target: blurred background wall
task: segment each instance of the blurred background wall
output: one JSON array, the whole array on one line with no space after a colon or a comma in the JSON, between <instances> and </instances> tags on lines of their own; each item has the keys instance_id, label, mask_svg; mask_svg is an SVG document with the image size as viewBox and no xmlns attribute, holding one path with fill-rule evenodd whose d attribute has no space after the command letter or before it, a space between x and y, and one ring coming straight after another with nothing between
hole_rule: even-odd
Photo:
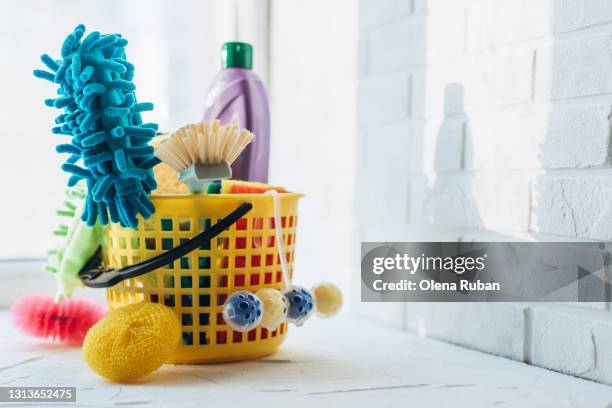
<instances>
[{"instance_id":1,"label":"blurred background wall","mask_svg":"<svg viewBox=\"0 0 612 408\"><path fill-rule=\"evenodd\" d=\"M306 194L300 205L299 238L297 242L295 267L304 283L313 284L319 281L332 281L348 289L353 275L349 266L354 255L352 246L355 160L357 124L356 111L357 67L355 61L358 37L357 2L350 0L331 1L319 0L297 0L293 1L271 1L270 18L270 92L273 141L271 152L271 180Z\"/></svg>"},{"instance_id":2,"label":"blurred background wall","mask_svg":"<svg viewBox=\"0 0 612 408\"><path fill-rule=\"evenodd\" d=\"M456 241L527 240L550 241L609 240L612 235L610 192L612 181L609 116L612 98L612 4L605 0L572 1L552 0L377 0L361 0L359 14L359 96L355 215L356 223L355 252L360 241L377 240ZM609 303L564 305L558 304L354 304L357 314L413 332L595 380L612 383L612 316ZM355 292L359 290L359 280L354 278ZM354 258L355 275L359 260Z\"/></svg>"},{"instance_id":3,"label":"blurred background wall","mask_svg":"<svg viewBox=\"0 0 612 408\"><path fill-rule=\"evenodd\" d=\"M6 155L0 162L0 170L5 197L0 205L4 230L9 232L0 236L0 258L9 259L43 258L54 241L50 234L58 222L53 214L63 201L67 176L60 168L64 158L54 152L55 146L65 138L49 133L58 112L44 106L44 99L53 96L55 90L48 82L36 80L31 71L42 66L39 59L42 52L56 57L64 38L78 23L84 23L88 30L122 33L129 41L126 54L136 65L135 80L139 100L155 102L155 110L144 118L159 123L162 130L172 129L188 121L198 120L201 116L205 89L219 66L218 45L211 41L213 25L213 1L180 0L172 3L163 0L131 1L110 0L86 2L71 0L57 2L41 0L7 0L0 3L0 48L7 57L0 66L0 74L6 79L5 89L11 96L0 100L0 110L5 120L2 132Z\"/></svg>"}]
</instances>

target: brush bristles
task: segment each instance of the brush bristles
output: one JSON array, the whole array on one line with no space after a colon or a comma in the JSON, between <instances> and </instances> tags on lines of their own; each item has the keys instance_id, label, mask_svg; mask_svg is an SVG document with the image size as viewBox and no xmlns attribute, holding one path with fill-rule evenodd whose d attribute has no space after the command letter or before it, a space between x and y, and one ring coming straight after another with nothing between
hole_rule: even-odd
<instances>
[{"instance_id":1,"label":"brush bristles","mask_svg":"<svg viewBox=\"0 0 612 408\"><path fill-rule=\"evenodd\" d=\"M215 120L210 123L201 122L184 126L172 134L170 138L163 140L155 150L155 155L177 172L181 172L194 163L208 164L219 164L225 161L231 165L246 147L256 137L246 129L239 130L237 124L230 124L221 126L219 120Z\"/></svg>"},{"instance_id":2,"label":"brush bristles","mask_svg":"<svg viewBox=\"0 0 612 408\"><path fill-rule=\"evenodd\" d=\"M40 338L64 342L64 343L80 345L89 329L106 314L102 307L86 299L66 299L58 303L54 302L52 297L44 295L28 294L15 301L11 307L11 314L14 326L19 329L25 334Z\"/></svg>"}]
</instances>

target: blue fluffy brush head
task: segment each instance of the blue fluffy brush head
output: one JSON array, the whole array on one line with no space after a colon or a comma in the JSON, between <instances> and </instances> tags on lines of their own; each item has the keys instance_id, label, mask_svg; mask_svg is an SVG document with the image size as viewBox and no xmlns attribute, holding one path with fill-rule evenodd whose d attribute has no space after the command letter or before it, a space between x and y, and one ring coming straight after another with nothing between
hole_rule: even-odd
<instances>
[{"instance_id":1,"label":"blue fluffy brush head","mask_svg":"<svg viewBox=\"0 0 612 408\"><path fill-rule=\"evenodd\" d=\"M95 30L84 37L85 27L80 24L68 35L61 48L61 59L56 60L45 54L40 58L50 71L35 70L34 75L58 84L58 98L45 100L45 105L64 110L55 120L57 125L52 129L53 133L71 136L70 143L57 145L57 152L71 154L61 168L71 174L67 185L72 186L84 179L88 190L82 220L92 227L98 220L105 226L109 221L117 223L124 227L136 228L138 224L137 215L141 214L145 219L150 217L155 209L149 198L150 192L156 188L152 167L159 163L149 142L159 127L154 123L142 123L140 112L153 110L153 103L137 103L134 92L135 88L133 83L134 67L126 58L125 47L128 42L118 34L101 34Z\"/></svg>"}]
</instances>

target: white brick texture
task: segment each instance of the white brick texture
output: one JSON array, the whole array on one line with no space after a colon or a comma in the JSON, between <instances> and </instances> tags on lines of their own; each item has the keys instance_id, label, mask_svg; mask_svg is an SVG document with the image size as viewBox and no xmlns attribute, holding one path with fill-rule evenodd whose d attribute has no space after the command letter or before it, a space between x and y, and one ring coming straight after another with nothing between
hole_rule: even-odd
<instances>
[{"instance_id":1,"label":"white brick texture","mask_svg":"<svg viewBox=\"0 0 612 408\"><path fill-rule=\"evenodd\" d=\"M410 14L413 10L414 0L379 0L375 2L371 1L361 1L359 5L360 6L359 15L361 28L369 28L373 26L378 26Z\"/></svg>"},{"instance_id":2,"label":"white brick texture","mask_svg":"<svg viewBox=\"0 0 612 408\"><path fill-rule=\"evenodd\" d=\"M537 51L535 95L538 100L558 100L612 93L612 60L610 56L612 50L612 29L603 34L591 35L580 37L573 37L567 40L561 40Z\"/></svg>"},{"instance_id":3,"label":"white brick texture","mask_svg":"<svg viewBox=\"0 0 612 408\"><path fill-rule=\"evenodd\" d=\"M406 329L421 335L444 340L452 343L522 361L524 350L524 341L523 332L525 323L523 306L507 303L497 303L493 304L481 303L411 303L406 305ZM500 321L506 322L503 326L498 325Z\"/></svg>"},{"instance_id":4,"label":"white brick texture","mask_svg":"<svg viewBox=\"0 0 612 408\"><path fill-rule=\"evenodd\" d=\"M612 104L582 106L565 109L553 110L549 115L549 122L545 140L540 148L542 167L547 168L570 168L609 167L610 143L610 123L608 116L610 112Z\"/></svg>"},{"instance_id":5,"label":"white brick texture","mask_svg":"<svg viewBox=\"0 0 612 408\"><path fill-rule=\"evenodd\" d=\"M612 192L612 174L606 172L608 176L600 176L565 177L545 176L540 178L535 185L533 210L537 216L532 226L535 231L541 233L592 239L608 240L612 239L612 203L610 199Z\"/></svg>"},{"instance_id":6,"label":"white brick texture","mask_svg":"<svg viewBox=\"0 0 612 408\"><path fill-rule=\"evenodd\" d=\"M602 382L612 383L612 373L609 369L612 365L612 347L610 341L612 334L612 322L607 314L588 310L577 313L568 308L534 307L531 311L530 323L532 328L530 345L531 363L548 367L554 370Z\"/></svg>"},{"instance_id":7,"label":"white brick texture","mask_svg":"<svg viewBox=\"0 0 612 408\"><path fill-rule=\"evenodd\" d=\"M411 76L407 73L405 74L394 74L363 79L360 83L359 90L358 117L359 122L364 125L380 123L387 123L403 119L411 115Z\"/></svg>"},{"instance_id":8,"label":"white brick texture","mask_svg":"<svg viewBox=\"0 0 612 408\"><path fill-rule=\"evenodd\" d=\"M420 35L425 29L425 16L419 16L396 21L372 31L370 35L370 73L375 75L380 73L395 72L416 65L423 62L425 55L425 44L419 39Z\"/></svg>"},{"instance_id":9,"label":"white brick texture","mask_svg":"<svg viewBox=\"0 0 612 408\"><path fill-rule=\"evenodd\" d=\"M612 3L608 0L360 0L360 15L357 159L355 173L355 222L358 240L578 241L612 239L612 174L609 118L612 106ZM363 316L432 337L612 385L612 314L609 304L548 304L426 304L362 305L355 310Z\"/></svg>"}]
</instances>

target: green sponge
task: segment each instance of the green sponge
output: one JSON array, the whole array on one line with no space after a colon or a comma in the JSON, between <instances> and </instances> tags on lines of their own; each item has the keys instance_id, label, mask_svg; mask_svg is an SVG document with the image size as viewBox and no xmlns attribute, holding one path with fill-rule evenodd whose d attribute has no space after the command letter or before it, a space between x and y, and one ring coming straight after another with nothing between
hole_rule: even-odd
<instances>
[{"instance_id":1,"label":"green sponge","mask_svg":"<svg viewBox=\"0 0 612 408\"><path fill-rule=\"evenodd\" d=\"M86 188L80 183L67 190L63 208L57 211L58 216L65 219L54 232L55 236L61 237L63 241L59 247L49 251L47 263L44 267L45 270L55 274L57 283L56 296L57 301L70 297L75 288L82 286L78 273L91 257L95 254L101 243L101 225L97 223L91 227L87 226L85 222L81 221L80 215L85 205Z\"/></svg>"}]
</instances>

